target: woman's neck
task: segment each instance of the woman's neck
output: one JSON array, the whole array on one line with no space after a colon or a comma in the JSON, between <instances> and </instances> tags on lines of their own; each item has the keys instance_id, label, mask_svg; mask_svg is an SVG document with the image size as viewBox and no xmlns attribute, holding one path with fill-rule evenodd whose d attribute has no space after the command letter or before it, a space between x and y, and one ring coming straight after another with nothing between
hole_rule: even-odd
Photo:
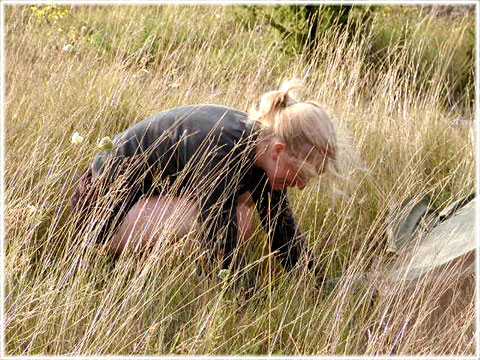
<instances>
[{"instance_id":1,"label":"woman's neck","mask_svg":"<svg viewBox=\"0 0 480 360\"><path fill-rule=\"evenodd\" d=\"M265 136L261 134L260 133L258 140L255 151L255 155L254 166L257 167L264 169L267 165L269 158L269 152L270 146L272 143L272 137L270 136Z\"/></svg>"}]
</instances>

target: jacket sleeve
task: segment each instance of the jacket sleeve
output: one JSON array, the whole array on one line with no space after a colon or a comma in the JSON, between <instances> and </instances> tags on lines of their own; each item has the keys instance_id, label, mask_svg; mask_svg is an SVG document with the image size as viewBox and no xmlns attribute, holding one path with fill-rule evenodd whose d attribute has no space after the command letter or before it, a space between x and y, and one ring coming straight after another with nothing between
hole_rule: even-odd
<instances>
[{"instance_id":1,"label":"jacket sleeve","mask_svg":"<svg viewBox=\"0 0 480 360\"><path fill-rule=\"evenodd\" d=\"M236 209L237 201L235 179L237 172L235 167L230 167L225 162L224 155L219 154L211 159L208 166L201 170L202 176L197 177L197 179L202 179L197 189L199 196L201 228L200 231L202 240L207 246L212 253L210 260L213 260L219 253L222 268L228 268L232 262L233 256L233 252L237 243L238 234Z\"/></svg>"},{"instance_id":2,"label":"jacket sleeve","mask_svg":"<svg viewBox=\"0 0 480 360\"><path fill-rule=\"evenodd\" d=\"M297 263L300 257L304 241L304 236L298 228L289 205L286 190L278 191L274 191L265 180L262 185L255 188L252 192L252 197L254 200L264 228L271 243L272 251L278 251L280 259L285 268L290 269Z\"/></svg>"}]
</instances>

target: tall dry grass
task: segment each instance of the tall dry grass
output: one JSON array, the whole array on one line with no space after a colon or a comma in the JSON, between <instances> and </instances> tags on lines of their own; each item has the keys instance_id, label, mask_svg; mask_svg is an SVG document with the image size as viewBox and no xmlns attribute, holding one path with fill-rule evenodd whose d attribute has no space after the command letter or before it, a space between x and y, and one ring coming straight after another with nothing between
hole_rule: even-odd
<instances>
[{"instance_id":1,"label":"tall dry grass","mask_svg":"<svg viewBox=\"0 0 480 360\"><path fill-rule=\"evenodd\" d=\"M422 286L404 302L396 288L382 298L376 295L373 284L358 286L352 279L371 269L372 258L387 262L385 218L391 208L409 197L429 193L439 208L474 190L474 154L473 123L458 124L459 117L473 117L473 108L445 110L444 70L468 23L458 23L450 29L431 78L424 80L415 70L411 49L421 52L424 45L413 41L390 47L390 60L376 69L364 61L373 34L358 30L353 39L334 27L324 34L313 57L287 55L278 43L262 35L262 23L250 31L228 19L226 7L136 6L81 6L68 8L69 16L56 20L37 20L29 7L6 6L5 31L5 241L5 353L18 355L195 354L333 354L472 355L474 351L474 299L456 316L433 328L428 315L436 303L440 286ZM97 153L96 140L115 134L138 121L161 110L185 104L216 103L246 110L266 91L276 88L282 80L294 76L303 77L306 84L305 98L313 98L325 104L350 147L344 147L346 181L331 185L331 179L321 179L301 192L290 192L294 211L303 229L310 231L308 246L325 270L327 279L343 277L333 290L324 284L317 290L315 277L301 267L286 273L271 254L261 229L240 249L247 259L239 272L223 279L201 265L205 250L194 235L182 240L171 239L150 253L135 253L132 248L115 260L92 242L94 228L75 229L69 207L71 192L80 175ZM86 138L82 144L71 144L71 136L76 130ZM62 48L73 43L71 52Z\"/></svg>"}]
</instances>

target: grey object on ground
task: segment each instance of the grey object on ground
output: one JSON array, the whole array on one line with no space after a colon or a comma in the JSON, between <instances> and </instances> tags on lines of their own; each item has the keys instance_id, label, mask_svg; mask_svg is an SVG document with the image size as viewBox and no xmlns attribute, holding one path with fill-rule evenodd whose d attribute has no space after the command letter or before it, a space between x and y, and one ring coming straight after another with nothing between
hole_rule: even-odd
<instances>
[{"instance_id":1,"label":"grey object on ground","mask_svg":"<svg viewBox=\"0 0 480 360\"><path fill-rule=\"evenodd\" d=\"M401 205L390 212L386 220L388 247L386 251L395 253L400 251L411 242L412 237L416 231L422 230L426 231L434 225L436 212L432 204L430 196L426 195L418 201L417 198L410 198L404 201ZM418 227L423 219L423 229Z\"/></svg>"},{"instance_id":2,"label":"grey object on ground","mask_svg":"<svg viewBox=\"0 0 480 360\"><path fill-rule=\"evenodd\" d=\"M476 199L474 193L452 203L440 212L435 211L428 196L423 197L419 201L415 199L408 199L390 213L387 219L387 230L389 250L396 253L393 260L385 264L377 264L372 272L326 280L326 289L333 289L339 282L348 281L361 286L372 286L385 294L391 291L405 290L415 287L419 281L427 282L451 281L455 279L460 283L464 278L473 276L475 271L475 233L474 228ZM473 292L474 286L467 285L466 292Z\"/></svg>"},{"instance_id":3,"label":"grey object on ground","mask_svg":"<svg viewBox=\"0 0 480 360\"><path fill-rule=\"evenodd\" d=\"M464 276L475 273L474 254L476 245L475 240L475 209L476 199L472 199L469 203L455 211L448 209L442 213L450 215L447 219L437 225L428 233L419 235L397 261L393 263L387 276L388 280L409 282L419 278L429 272L438 271L444 267L449 266L453 267L456 263L461 261L466 263L456 268L457 276ZM452 204L454 206L458 205L457 202ZM465 260L470 257L470 261Z\"/></svg>"},{"instance_id":4,"label":"grey object on ground","mask_svg":"<svg viewBox=\"0 0 480 360\"><path fill-rule=\"evenodd\" d=\"M470 309L475 300L475 251L476 247L475 236L475 212L477 200L474 196L470 196L453 203L435 216L428 218L432 227L429 231L415 231L393 261L387 265L378 273L372 274L370 281L376 285L380 296L389 300L393 297L402 304L412 304L419 313L423 313L422 318L431 330L435 332L442 331L455 322L459 314Z\"/></svg>"}]
</instances>

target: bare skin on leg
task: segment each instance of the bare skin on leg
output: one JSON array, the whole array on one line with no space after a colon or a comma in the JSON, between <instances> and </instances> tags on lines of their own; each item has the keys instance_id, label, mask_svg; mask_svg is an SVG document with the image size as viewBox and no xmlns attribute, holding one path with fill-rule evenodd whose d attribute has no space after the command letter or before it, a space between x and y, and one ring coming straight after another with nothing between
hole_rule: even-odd
<instances>
[{"instance_id":1,"label":"bare skin on leg","mask_svg":"<svg viewBox=\"0 0 480 360\"><path fill-rule=\"evenodd\" d=\"M130 210L125 217L120 227L106 246L108 251L113 254L119 254L127 247L130 242L133 242L135 251L153 247L157 243L162 241L165 235L172 235L180 238L196 228L197 224L198 207L192 199L168 196L153 196L138 201ZM253 232L253 217L254 213L252 207L253 201L249 192L240 195L237 207L237 220L239 231L239 236L240 242L251 236Z\"/></svg>"}]
</instances>

